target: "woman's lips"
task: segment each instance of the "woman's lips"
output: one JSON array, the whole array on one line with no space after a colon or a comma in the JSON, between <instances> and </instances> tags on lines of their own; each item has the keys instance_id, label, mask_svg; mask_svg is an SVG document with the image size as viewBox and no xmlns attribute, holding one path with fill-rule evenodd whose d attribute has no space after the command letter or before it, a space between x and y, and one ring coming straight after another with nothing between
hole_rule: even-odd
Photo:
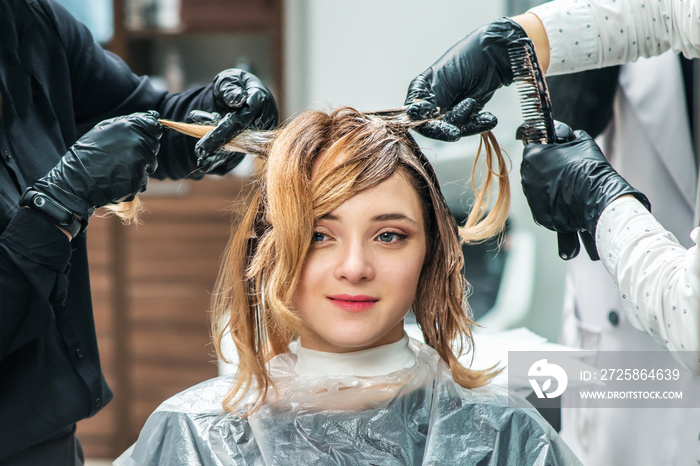
<instances>
[{"instance_id":1,"label":"woman's lips","mask_svg":"<svg viewBox=\"0 0 700 466\"><path fill-rule=\"evenodd\" d=\"M340 294L338 295L328 296L328 299L335 305L343 310L350 312L361 312L373 306L379 299L371 296L361 295L352 295Z\"/></svg>"}]
</instances>

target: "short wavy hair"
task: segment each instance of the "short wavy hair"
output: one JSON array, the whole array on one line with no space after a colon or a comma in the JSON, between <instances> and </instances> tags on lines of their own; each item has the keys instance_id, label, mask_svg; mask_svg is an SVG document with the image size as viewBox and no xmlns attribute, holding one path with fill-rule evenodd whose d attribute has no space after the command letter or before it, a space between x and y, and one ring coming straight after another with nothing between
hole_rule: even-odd
<instances>
[{"instance_id":1,"label":"short wavy hair","mask_svg":"<svg viewBox=\"0 0 700 466\"><path fill-rule=\"evenodd\" d=\"M509 206L509 190L506 164L492 133L482 135L489 174L481 188L465 225L459 228L442 194L433 168L409 132L410 124L345 107L329 113L308 110L277 131L239 136L230 148L256 154L261 161L247 209L238 224L233 225L232 235L224 253L212 300L212 336L218 354L222 359L222 339L232 337L238 351L239 361L234 383L223 403L225 410L232 411L253 386L259 391L253 411L263 402L273 382L265 365L275 355L289 351L289 344L298 333L301 322L291 304L310 245L316 220L331 212L353 196L376 186L398 172L402 173L420 196L426 228L426 255L412 308L427 344L434 348L451 370L454 380L464 387L473 388L486 384L495 374L494 370L471 370L458 363L458 357L473 346L471 313L466 299L468 286L462 274L463 260L460 241L477 242L490 238L503 229ZM498 184L498 197L487 215L488 199L495 180Z\"/></svg>"}]
</instances>

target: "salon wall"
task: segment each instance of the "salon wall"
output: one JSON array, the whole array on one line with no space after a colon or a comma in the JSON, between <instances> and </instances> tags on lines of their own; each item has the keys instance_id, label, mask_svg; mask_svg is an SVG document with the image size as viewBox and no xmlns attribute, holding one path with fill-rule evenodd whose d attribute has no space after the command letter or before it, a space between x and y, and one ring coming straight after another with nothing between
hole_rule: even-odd
<instances>
[{"instance_id":1,"label":"salon wall","mask_svg":"<svg viewBox=\"0 0 700 466\"><path fill-rule=\"evenodd\" d=\"M310 103L323 109L341 105L352 105L362 110L380 110L402 105L408 83L453 44L479 25L506 14L506 1L454 0L381 0L284 0L283 68L284 108L287 116L308 107ZM515 130L521 121L519 106L514 89L504 89L485 107L500 119L495 134L512 159L511 183L513 196L506 266L494 308L484 316L484 323L494 329L524 326L554 341L557 337L563 296L565 265L557 256L555 234L534 225L519 184L519 169L522 145L514 139ZM458 143L446 144L423 139L418 140L436 166L449 202L456 209L463 209L468 201L466 182L478 143L476 137Z\"/></svg>"}]
</instances>

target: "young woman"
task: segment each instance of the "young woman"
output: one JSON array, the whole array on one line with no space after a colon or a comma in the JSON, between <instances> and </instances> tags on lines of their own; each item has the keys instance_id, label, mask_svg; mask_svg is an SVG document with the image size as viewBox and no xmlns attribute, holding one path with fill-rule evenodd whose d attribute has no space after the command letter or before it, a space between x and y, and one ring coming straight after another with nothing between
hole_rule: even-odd
<instances>
[{"instance_id":1,"label":"young woman","mask_svg":"<svg viewBox=\"0 0 700 466\"><path fill-rule=\"evenodd\" d=\"M577 460L546 422L526 402L488 383L497 371L470 370L457 361L461 352L472 345L458 228L441 193L434 172L403 123L345 108L330 113L306 112L264 141L243 148L261 157L261 177L254 188L249 208L234 230L224 258L213 301L213 338L219 352L223 339L234 338L239 358L237 374L200 383L163 403L149 418L137 442L115 464L284 464L578 464ZM486 135L489 174L461 236L474 242L493 236L502 227L508 208L507 170L498 150ZM403 330L404 317L412 311L422 330L425 343L409 339ZM500 178L498 198L488 215L483 216L494 178Z\"/></svg>"}]
</instances>

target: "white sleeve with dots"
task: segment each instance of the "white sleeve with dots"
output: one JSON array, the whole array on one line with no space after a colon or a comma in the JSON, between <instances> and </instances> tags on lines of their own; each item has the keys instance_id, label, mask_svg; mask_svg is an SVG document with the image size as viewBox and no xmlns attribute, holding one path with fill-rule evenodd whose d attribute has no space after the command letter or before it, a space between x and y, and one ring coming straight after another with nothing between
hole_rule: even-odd
<instances>
[{"instance_id":1,"label":"white sleeve with dots","mask_svg":"<svg viewBox=\"0 0 700 466\"><path fill-rule=\"evenodd\" d=\"M528 10L540 18L545 28L550 44L550 60L549 75L560 74L636 61L640 57L656 56L670 49L690 57L700 57L700 0L557 0Z\"/></svg>"},{"instance_id":2,"label":"white sleeve with dots","mask_svg":"<svg viewBox=\"0 0 700 466\"><path fill-rule=\"evenodd\" d=\"M700 240L700 228L696 228L690 235L697 245L686 250L670 232L666 231L646 209L635 198L623 197L610 204L603 212L597 224L596 243L601 260L618 285L626 313L631 323L638 329L646 332L664 347L673 352L676 359L692 372L700 375L700 361L697 356L700 349L700 254L698 244Z\"/></svg>"}]
</instances>

